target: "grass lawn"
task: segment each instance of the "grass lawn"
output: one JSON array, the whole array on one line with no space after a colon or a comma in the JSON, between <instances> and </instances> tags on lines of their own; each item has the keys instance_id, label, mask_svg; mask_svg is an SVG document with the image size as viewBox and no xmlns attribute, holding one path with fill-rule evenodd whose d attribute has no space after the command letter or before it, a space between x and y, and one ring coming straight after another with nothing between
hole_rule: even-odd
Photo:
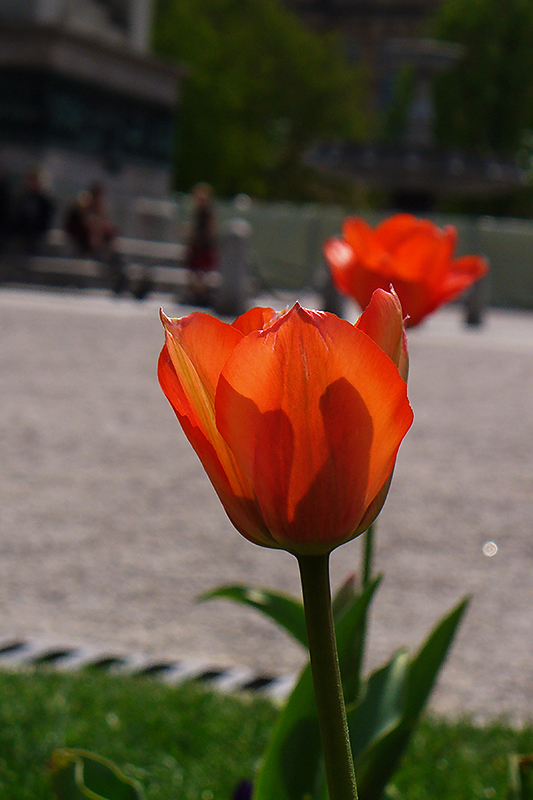
<instances>
[{"instance_id":1,"label":"grass lawn","mask_svg":"<svg viewBox=\"0 0 533 800\"><path fill-rule=\"evenodd\" d=\"M209 693L193 685L174 687L152 680L85 671L69 674L41 670L24 672L0 672L0 797L10 800L52 800L46 764L53 750L64 746L83 747L110 758L141 781L149 800L229 800L238 781L252 776L276 717L276 709L266 700ZM464 721L453 723L429 718L424 721L413 738L410 750L393 783L404 800L472 800L476 798L505 798L508 784L507 757L511 752L533 752L533 727L517 731L498 721L481 728Z\"/></svg>"}]
</instances>

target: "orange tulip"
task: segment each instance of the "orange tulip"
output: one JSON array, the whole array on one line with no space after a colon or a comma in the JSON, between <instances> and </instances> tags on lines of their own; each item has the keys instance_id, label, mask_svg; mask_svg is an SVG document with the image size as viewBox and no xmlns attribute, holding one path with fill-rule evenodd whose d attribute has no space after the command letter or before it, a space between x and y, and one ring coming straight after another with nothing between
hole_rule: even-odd
<instances>
[{"instance_id":1,"label":"orange tulip","mask_svg":"<svg viewBox=\"0 0 533 800\"><path fill-rule=\"evenodd\" d=\"M285 549L297 555L324 554L364 531L379 513L385 497L399 446L413 419L407 398L405 381L406 353L401 309L395 295L380 290L355 326L330 314L303 309L299 304L278 315L271 309L252 309L230 325L202 312L173 320L161 315L167 338L157 367L160 384L207 473L232 523L243 536L260 545Z\"/></svg>"},{"instance_id":2,"label":"orange tulip","mask_svg":"<svg viewBox=\"0 0 533 800\"><path fill-rule=\"evenodd\" d=\"M441 229L429 220L419 219L409 214L397 214L387 219L373 229L362 219L356 217L345 219L342 238L331 238L325 242L324 251L336 286L340 292L354 298L363 309L367 306L374 290L379 287L387 289L392 285L399 297L406 319L406 327L415 326L426 316L442 305L458 297L463 291L487 272L487 263L482 257L473 255L453 259L457 243L457 231L452 225Z\"/></svg>"}]
</instances>

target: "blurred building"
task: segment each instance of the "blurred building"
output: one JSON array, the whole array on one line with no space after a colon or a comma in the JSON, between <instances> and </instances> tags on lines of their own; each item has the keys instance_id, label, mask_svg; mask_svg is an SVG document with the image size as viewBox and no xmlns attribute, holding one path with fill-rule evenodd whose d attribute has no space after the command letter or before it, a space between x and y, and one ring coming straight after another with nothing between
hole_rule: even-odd
<instances>
[{"instance_id":1,"label":"blurred building","mask_svg":"<svg viewBox=\"0 0 533 800\"><path fill-rule=\"evenodd\" d=\"M153 0L0 0L0 163L11 175L23 174L37 167L47 171L56 184L73 182L83 186L94 180L104 180L111 190L134 194L157 195L167 192L170 182L176 109L179 103L181 71L149 57Z\"/></svg>"},{"instance_id":2,"label":"blurred building","mask_svg":"<svg viewBox=\"0 0 533 800\"><path fill-rule=\"evenodd\" d=\"M389 69L383 54L389 40L398 38L408 39L426 34L425 27L432 14L442 5L443 0L285 0L285 4L302 18L309 26L318 31L336 30L344 43L347 60L351 62L360 62L367 66L370 79L374 84L376 102L378 102L385 70Z\"/></svg>"}]
</instances>

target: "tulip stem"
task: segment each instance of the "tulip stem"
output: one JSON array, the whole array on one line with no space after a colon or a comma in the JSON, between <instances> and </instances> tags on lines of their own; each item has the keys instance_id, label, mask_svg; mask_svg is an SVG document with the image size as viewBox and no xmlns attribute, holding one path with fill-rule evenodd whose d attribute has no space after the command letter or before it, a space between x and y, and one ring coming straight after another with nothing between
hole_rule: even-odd
<instances>
[{"instance_id":1,"label":"tulip stem","mask_svg":"<svg viewBox=\"0 0 533 800\"><path fill-rule=\"evenodd\" d=\"M329 568L329 554L312 556L298 556L311 665L329 796L329 800L357 800L357 790L338 659L331 603Z\"/></svg>"}]
</instances>

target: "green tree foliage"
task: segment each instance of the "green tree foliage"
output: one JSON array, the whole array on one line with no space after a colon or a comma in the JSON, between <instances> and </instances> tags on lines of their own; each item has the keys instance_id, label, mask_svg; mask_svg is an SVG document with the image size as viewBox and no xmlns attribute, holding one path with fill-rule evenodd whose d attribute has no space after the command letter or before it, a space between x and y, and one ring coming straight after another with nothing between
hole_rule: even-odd
<instances>
[{"instance_id":1,"label":"green tree foliage","mask_svg":"<svg viewBox=\"0 0 533 800\"><path fill-rule=\"evenodd\" d=\"M466 48L465 56L453 71L439 77L436 87L437 137L442 144L463 147L483 153L495 153L509 157L515 156L533 130L533 0L445 0L436 17L433 32L438 38L464 44Z\"/></svg>"},{"instance_id":2,"label":"green tree foliage","mask_svg":"<svg viewBox=\"0 0 533 800\"><path fill-rule=\"evenodd\" d=\"M186 191L198 180L208 180L220 196L246 192L259 197L309 199L315 180L301 163L301 155L307 145L315 139L336 137L358 138L365 132L361 76L346 65L338 42L333 36L321 36L309 30L276 0L159 0L154 31L154 48L159 55L181 62L187 69L177 134L176 187Z\"/></svg>"}]
</instances>

